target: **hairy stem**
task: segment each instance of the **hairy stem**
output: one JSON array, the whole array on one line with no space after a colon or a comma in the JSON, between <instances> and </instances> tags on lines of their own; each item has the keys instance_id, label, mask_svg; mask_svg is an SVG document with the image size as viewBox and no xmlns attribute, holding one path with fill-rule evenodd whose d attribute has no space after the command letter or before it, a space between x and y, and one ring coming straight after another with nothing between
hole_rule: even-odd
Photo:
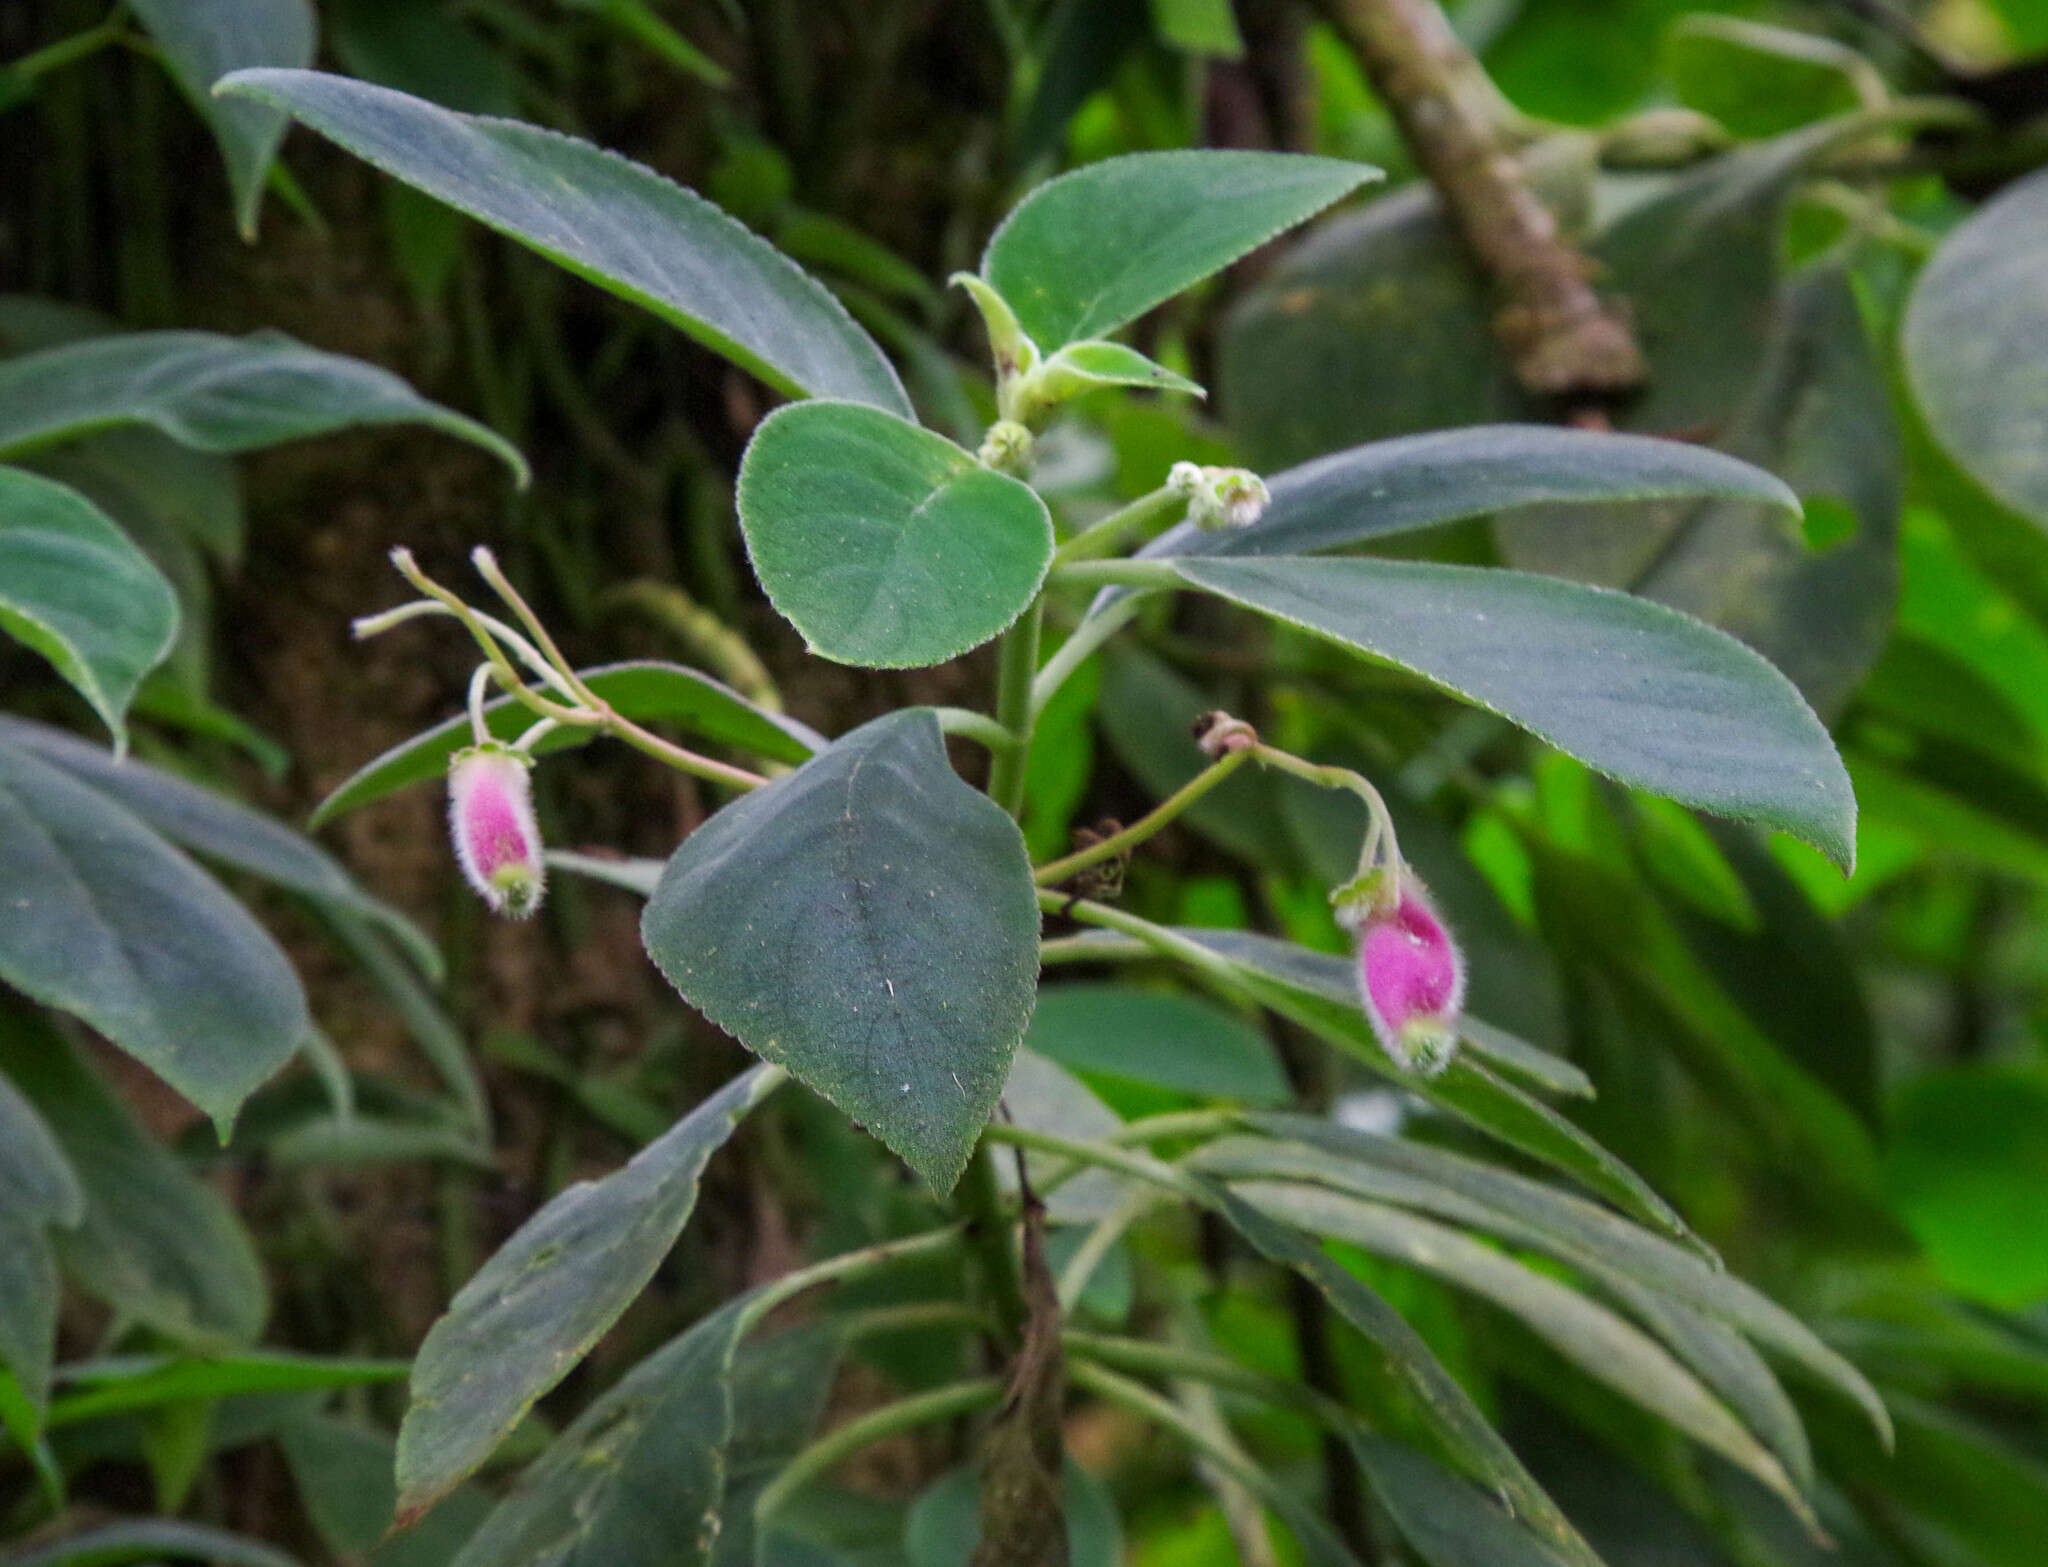
<instances>
[{"instance_id":1,"label":"hairy stem","mask_svg":"<svg viewBox=\"0 0 2048 1567\"><path fill-rule=\"evenodd\" d=\"M1089 867L1118 856L1154 836L1237 770L1251 753L1243 750L1222 756L1135 823L1087 847L1038 868L1034 875L1039 886L1055 886Z\"/></svg>"},{"instance_id":2,"label":"hairy stem","mask_svg":"<svg viewBox=\"0 0 2048 1567\"><path fill-rule=\"evenodd\" d=\"M894 1402L843 1423L795 1456L758 1495L753 1508L757 1524L773 1517L797 1491L853 1453L879 1440L994 1404L1002 1396L1003 1386L997 1378L985 1377L956 1383Z\"/></svg>"},{"instance_id":3,"label":"hairy stem","mask_svg":"<svg viewBox=\"0 0 2048 1567\"><path fill-rule=\"evenodd\" d=\"M1035 713L1031 704L1032 685L1036 675L1044 610L1042 597L1035 600L1000 642L995 720L1015 738L1012 747L994 753L988 787L991 798L1014 817L1021 814Z\"/></svg>"}]
</instances>

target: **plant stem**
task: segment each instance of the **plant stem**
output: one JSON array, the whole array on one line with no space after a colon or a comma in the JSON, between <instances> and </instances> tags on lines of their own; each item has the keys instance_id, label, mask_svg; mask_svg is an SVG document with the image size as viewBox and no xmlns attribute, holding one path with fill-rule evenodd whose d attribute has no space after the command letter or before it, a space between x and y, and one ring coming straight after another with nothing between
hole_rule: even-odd
<instances>
[{"instance_id":1,"label":"plant stem","mask_svg":"<svg viewBox=\"0 0 2048 1567\"><path fill-rule=\"evenodd\" d=\"M85 58L122 40L123 34L118 13L93 27L77 32L0 66L0 81L7 81L22 89L31 87L44 75Z\"/></svg>"},{"instance_id":2,"label":"plant stem","mask_svg":"<svg viewBox=\"0 0 2048 1567\"><path fill-rule=\"evenodd\" d=\"M1003 1385L998 1378L986 1377L953 1384L892 1403L845 1422L796 1455L757 1496L753 1509L757 1527L778 1512L798 1490L859 1449L888 1437L994 1404L1002 1397Z\"/></svg>"},{"instance_id":3,"label":"plant stem","mask_svg":"<svg viewBox=\"0 0 2048 1567\"><path fill-rule=\"evenodd\" d=\"M1147 1186L1134 1186L1128 1190L1090 1230L1069 1260L1058 1281L1057 1293L1062 1307L1070 1312L1085 1290L1095 1271L1115 1243L1143 1213L1159 1200L1157 1192Z\"/></svg>"},{"instance_id":4,"label":"plant stem","mask_svg":"<svg viewBox=\"0 0 2048 1567\"><path fill-rule=\"evenodd\" d=\"M1140 594L1132 594L1088 615L1035 675L1030 692L1030 711L1034 722L1067 679L1114 634L1128 624L1144 601Z\"/></svg>"},{"instance_id":5,"label":"plant stem","mask_svg":"<svg viewBox=\"0 0 2048 1567\"><path fill-rule=\"evenodd\" d=\"M1082 560L1059 566L1051 573L1050 580L1059 585L1104 586L1118 585L1155 588L1183 587L1186 583L1170 560L1108 559L1104 560Z\"/></svg>"},{"instance_id":6,"label":"plant stem","mask_svg":"<svg viewBox=\"0 0 2048 1567\"><path fill-rule=\"evenodd\" d=\"M1075 900L1054 891L1040 891L1040 908L1081 922L1130 936L1152 951L1175 960L1199 972L1225 994L1250 1001L1236 964L1173 930L1115 908L1086 899Z\"/></svg>"},{"instance_id":7,"label":"plant stem","mask_svg":"<svg viewBox=\"0 0 2048 1567\"><path fill-rule=\"evenodd\" d=\"M1159 522L1170 520L1176 510L1185 510L1188 498L1179 492L1162 486L1091 524L1064 542L1053 554L1054 567L1118 553L1128 542Z\"/></svg>"},{"instance_id":8,"label":"plant stem","mask_svg":"<svg viewBox=\"0 0 2048 1567\"><path fill-rule=\"evenodd\" d=\"M1076 1359L1101 1363L1138 1374L1184 1378L1249 1394L1278 1406L1300 1411L1340 1429L1357 1429L1363 1421L1341 1404L1290 1381L1270 1376L1223 1356L1160 1342L1071 1330L1063 1337Z\"/></svg>"},{"instance_id":9,"label":"plant stem","mask_svg":"<svg viewBox=\"0 0 2048 1567\"><path fill-rule=\"evenodd\" d=\"M1219 758L1138 821L1087 847L1038 868L1034 875L1040 886L1055 886L1091 866L1120 855L1158 833L1240 767L1253 752L1246 750L1233 752Z\"/></svg>"},{"instance_id":10,"label":"plant stem","mask_svg":"<svg viewBox=\"0 0 2048 1567\"><path fill-rule=\"evenodd\" d=\"M954 1197L955 1212L964 1220L966 1238L988 1291L1000 1334L1005 1341L1014 1345L1021 1336L1028 1314L1018 1262L1012 1244L1012 1224L995 1173L989 1142L992 1125L977 1144Z\"/></svg>"},{"instance_id":11,"label":"plant stem","mask_svg":"<svg viewBox=\"0 0 2048 1567\"><path fill-rule=\"evenodd\" d=\"M996 1123L987 1128L983 1139L1060 1156L1127 1175L1185 1196L1190 1195L1190 1183L1179 1170L1151 1156L1101 1144L1071 1139L1011 1124Z\"/></svg>"},{"instance_id":12,"label":"plant stem","mask_svg":"<svg viewBox=\"0 0 2048 1567\"><path fill-rule=\"evenodd\" d=\"M953 707L939 707L934 710L943 733L973 739L996 754L1014 748L1018 742L1017 736L989 716L972 709Z\"/></svg>"},{"instance_id":13,"label":"plant stem","mask_svg":"<svg viewBox=\"0 0 2048 1567\"><path fill-rule=\"evenodd\" d=\"M989 796L1013 817L1021 813L1035 712L1030 701L1037 666L1044 611L1042 595L1004 636L1000 645L995 720L1014 738L1011 747L994 752L988 788Z\"/></svg>"},{"instance_id":14,"label":"plant stem","mask_svg":"<svg viewBox=\"0 0 2048 1567\"><path fill-rule=\"evenodd\" d=\"M903 1260L934 1255L956 1246L962 1238L962 1227L956 1224L912 1236L899 1238L838 1255L790 1273L764 1287L746 1311L739 1335L744 1336L783 1303L821 1284L847 1281L878 1271Z\"/></svg>"}]
</instances>

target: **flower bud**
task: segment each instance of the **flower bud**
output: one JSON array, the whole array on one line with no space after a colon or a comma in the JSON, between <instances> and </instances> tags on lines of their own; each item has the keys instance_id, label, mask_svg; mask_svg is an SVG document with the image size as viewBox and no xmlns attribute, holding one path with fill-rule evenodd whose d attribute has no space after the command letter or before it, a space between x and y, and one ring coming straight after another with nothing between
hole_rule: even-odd
<instances>
[{"instance_id":1,"label":"flower bud","mask_svg":"<svg viewBox=\"0 0 2048 1567\"><path fill-rule=\"evenodd\" d=\"M532 915L542 902L545 881L540 836L531 804L529 782L530 758L508 746L493 741L460 750L452 759L449 774L450 820L457 856L465 877L492 911L515 919Z\"/></svg>"},{"instance_id":2,"label":"flower bud","mask_svg":"<svg viewBox=\"0 0 2048 1567\"><path fill-rule=\"evenodd\" d=\"M1391 1058L1405 1068L1431 1076L1445 1069L1456 1049L1465 985L1463 956L1421 883L1403 867L1382 871L1378 887L1360 887L1361 896L1339 906L1338 914L1358 931L1357 968L1362 1008L1380 1043Z\"/></svg>"},{"instance_id":3,"label":"flower bud","mask_svg":"<svg viewBox=\"0 0 2048 1567\"><path fill-rule=\"evenodd\" d=\"M1171 467L1167 482L1169 488L1188 497L1190 503L1189 516L1196 526L1205 529L1236 528L1252 525L1262 516L1270 500L1268 489L1258 475L1241 468L1205 466L1182 460Z\"/></svg>"}]
</instances>

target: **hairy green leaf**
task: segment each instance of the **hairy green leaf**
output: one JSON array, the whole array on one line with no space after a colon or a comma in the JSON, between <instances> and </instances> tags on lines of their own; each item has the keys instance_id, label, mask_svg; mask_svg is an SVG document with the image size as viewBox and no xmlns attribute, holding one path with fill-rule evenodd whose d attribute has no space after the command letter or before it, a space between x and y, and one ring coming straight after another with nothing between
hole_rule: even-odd
<instances>
[{"instance_id":1,"label":"hairy green leaf","mask_svg":"<svg viewBox=\"0 0 2048 1567\"><path fill-rule=\"evenodd\" d=\"M909 708L859 727L807 763L723 808L677 849L643 914L642 933L648 952L683 996L755 1053L786 1067L895 1150L937 1191L950 1191L997 1101L1030 1014L1037 970L1038 910L1022 836L1007 815L951 771L932 712Z\"/></svg>"},{"instance_id":2,"label":"hairy green leaf","mask_svg":"<svg viewBox=\"0 0 2048 1567\"><path fill-rule=\"evenodd\" d=\"M908 417L912 411L895 373L878 347L825 289L779 252L704 198L633 162L582 141L532 125L458 113L393 90L318 72L251 69L222 82L222 93L280 108L376 167L518 241L599 286L653 312L784 392L862 402Z\"/></svg>"},{"instance_id":3,"label":"hairy green leaf","mask_svg":"<svg viewBox=\"0 0 2048 1567\"><path fill-rule=\"evenodd\" d=\"M749 445L738 480L737 504L753 567L773 605L801 631L812 651L840 662L873 667L903 667L944 662L998 635L1029 605L1042 583L1054 548L1050 515L1034 491L1016 479L985 467L954 443L885 412L853 403L815 401L786 406L761 423Z\"/></svg>"}]
</instances>

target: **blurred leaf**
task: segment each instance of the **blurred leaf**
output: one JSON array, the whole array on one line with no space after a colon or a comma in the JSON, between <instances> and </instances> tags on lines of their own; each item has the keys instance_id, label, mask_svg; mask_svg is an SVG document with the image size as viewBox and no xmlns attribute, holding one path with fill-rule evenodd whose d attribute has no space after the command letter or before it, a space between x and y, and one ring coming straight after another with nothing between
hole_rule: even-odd
<instances>
[{"instance_id":1,"label":"blurred leaf","mask_svg":"<svg viewBox=\"0 0 2048 1567\"><path fill-rule=\"evenodd\" d=\"M57 1327L58 1282L47 1231L51 1226L74 1228L84 1216L85 1198L80 1184L55 1139L34 1108L5 1077L0 1075L0 1374L11 1373L18 1395L25 1401L32 1431L39 1428L48 1390ZM30 1435L22 1435L24 1448L30 1445Z\"/></svg>"},{"instance_id":2,"label":"blurred leaf","mask_svg":"<svg viewBox=\"0 0 2048 1567\"><path fill-rule=\"evenodd\" d=\"M2040 437L2048 412L2048 369L2029 347L2048 333L2048 282L2037 262L2048 245L2048 172L2037 172L2011 185L1950 234L1917 281L1903 326L1902 343L1907 376L1933 433L1964 468L1999 500L2048 528L2048 451Z\"/></svg>"},{"instance_id":3,"label":"blurred leaf","mask_svg":"<svg viewBox=\"0 0 2048 1567\"><path fill-rule=\"evenodd\" d=\"M1109 984L1059 984L1042 990L1025 1040L1032 1049L1071 1068L1135 1079L1199 1098L1229 1099L1253 1105L1275 1105L1290 1098L1289 1086L1270 1042L1256 1029L1220 1007L1177 992L1140 990Z\"/></svg>"},{"instance_id":4,"label":"blurred leaf","mask_svg":"<svg viewBox=\"0 0 2048 1567\"><path fill-rule=\"evenodd\" d=\"M742 1347L733 1357L728 1378L733 1410L732 1438L725 1456L725 1486L716 1538L710 1550L708 1567L757 1567L757 1563L781 1566L791 1548L787 1535L775 1534L757 1542L753 1501L810 1438L832 1393L843 1337L838 1323L827 1318Z\"/></svg>"},{"instance_id":5,"label":"blurred leaf","mask_svg":"<svg viewBox=\"0 0 2048 1567\"><path fill-rule=\"evenodd\" d=\"M84 1219L78 1229L53 1235L62 1269L79 1287L123 1316L186 1346L204 1350L237 1349L258 1337L269 1309L263 1272L250 1238L227 1205L148 1135L130 1110L109 1092L56 1030L31 1014L0 1010L0 1067L40 1113L79 1177L87 1201Z\"/></svg>"},{"instance_id":6,"label":"blurred leaf","mask_svg":"<svg viewBox=\"0 0 2048 1567\"><path fill-rule=\"evenodd\" d=\"M1557 748L1618 780L1737 820L1757 820L1792 831L1847 869L1853 864L1855 805L1849 779L1825 730L1783 675L1739 643L1682 614L1640 599L1533 575L1435 563L1359 559L1182 557L1171 564L1184 581L1373 657L1397 664L1528 729Z\"/></svg>"},{"instance_id":7,"label":"blurred leaf","mask_svg":"<svg viewBox=\"0 0 2048 1567\"><path fill-rule=\"evenodd\" d=\"M1521 1318L1533 1331L1579 1367L1744 1470L1810 1518L1808 1507L1782 1466L1693 1375L1660 1346L1616 1314L1573 1289L1441 1224L1350 1196L1294 1183L1251 1181L1233 1187L1241 1197L1281 1221L1437 1275Z\"/></svg>"},{"instance_id":8,"label":"blurred leaf","mask_svg":"<svg viewBox=\"0 0 2048 1567\"><path fill-rule=\"evenodd\" d=\"M785 763L800 763L825 743L821 737L797 721L758 707L714 679L680 665L638 660L579 670L579 677L620 714L633 720L674 723L692 734ZM310 825L315 827L410 784L445 776L449 759L472 741L467 713L451 718L381 754L334 789L313 812ZM486 704L486 726L498 739L516 738L534 723L532 713L508 695ZM552 731L534 744L535 755L589 743L592 733L567 727Z\"/></svg>"},{"instance_id":9,"label":"blurred leaf","mask_svg":"<svg viewBox=\"0 0 2048 1567\"><path fill-rule=\"evenodd\" d=\"M1109 83L1128 54L1147 39L1150 18L1145 0L1055 0L1043 29L1034 87L1018 119L1016 162L1026 167L1057 147L1082 104Z\"/></svg>"},{"instance_id":10,"label":"blurred leaf","mask_svg":"<svg viewBox=\"0 0 2048 1567\"><path fill-rule=\"evenodd\" d=\"M132 1520L109 1524L3 1558L6 1567L116 1567L165 1559L194 1560L226 1567L298 1567L295 1559L262 1543L204 1525L167 1518Z\"/></svg>"},{"instance_id":11,"label":"blurred leaf","mask_svg":"<svg viewBox=\"0 0 2048 1567\"><path fill-rule=\"evenodd\" d=\"M213 84L226 73L247 66L303 66L311 64L315 47L315 20L308 0L133 0L133 11L152 36L168 71L212 131L226 163L238 224L246 238L254 238L262 194L286 126L286 117L272 108L246 102L224 101L212 95Z\"/></svg>"},{"instance_id":12,"label":"blurred leaf","mask_svg":"<svg viewBox=\"0 0 2048 1567\"><path fill-rule=\"evenodd\" d=\"M1450 1473L1418 1451L1382 1437L1357 1434L1351 1437L1350 1448L1402 1535L1430 1567L1556 1567L1562 1559L1519 1523L1498 1501Z\"/></svg>"},{"instance_id":13,"label":"blurred leaf","mask_svg":"<svg viewBox=\"0 0 2048 1567\"><path fill-rule=\"evenodd\" d=\"M1114 1134L1124 1122L1084 1083L1053 1060L1027 1046L1019 1046L1002 1097L1002 1112L1016 1125L1072 1139L1097 1142ZM1101 1220L1115 1207L1125 1184L1113 1171L1090 1169L1064 1181L1042 1197L1054 1222L1080 1223ZM1036 1153L1023 1156L1034 1185L1041 1188L1052 1173L1065 1165L1057 1156ZM1016 1164L1009 1157L995 1160L997 1182L1004 1192L1017 1191Z\"/></svg>"},{"instance_id":14,"label":"blurred leaf","mask_svg":"<svg viewBox=\"0 0 2048 1567\"><path fill-rule=\"evenodd\" d=\"M0 466L0 628L43 656L86 699L122 746L126 744L125 715L141 679L169 652L179 621L178 605L169 583L111 520L76 490L18 468Z\"/></svg>"},{"instance_id":15,"label":"blurred leaf","mask_svg":"<svg viewBox=\"0 0 2048 1567\"><path fill-rule=\"evenodd\" d=\"M483 1464L537 1401L575 1367L650 1281L694 1209L703 1168L736 1126L780 1079L757 1066L708 1098L620 1170L596 1183L577 1183L557 1195L515 1233L459 1292L423 1342L411 1378L410 1403L397 1442L399 1513L402 1524L422 1515Z\"/></svg>"},{"instance_id":16,"label":"blurred leaf","mask_svg":"<svg viewBox=\"0 0 2048 1567\"><path fill-rule=\"evenodd\" d=\"M1153 24L1161 40L1173 47L1189 53L1233 60L1243 58L1245 47L1229 0L1151 0Z\"/></svg>"},{"instance_id":17,"label":"blurred leaf","mask_svg":"<svg viewBox=\"0 0 2048 1567\"><path fill-rule=\"evenodd\" d=\"M33 998L76 1015L112 1039L212 1117L224 1136L244 1098L295 1054L311 1026L297 976L271 936L221 888L121 804L23 747L0 742L0 861L15 879L0 907L0 976Z\"/></svg>"},{"instance_id":18,"label":"blurred leaf","mask_svg":"<svg viewBox=\"0 0 2048 1567\"><path fill-rule=\"evenodd\" d=\"M2048 1082L2039 1073L1991 1066L1962 1066L1926 1074L1899 1088L1890 1107L1891 1135L1886 1154L1887 1181L1905 1221L1922 1244L1942 1281L1958 1293L2013 1310L2048 1299L2048 1249L2040 1245L2039 1194L2048 1178Z\"/></svg>"},{"instance_id":19,"label":"blurred leaf","mask_svg":"<svg viewBox=\"0 0 2048 1567\"><path fill-rule=\"evenodd\" d=\"M443 0L342 0L331 8L330 26L336 55L352 76L466 113L509 118L517 114L516 78L508 60L465 25ZM310 59L260 63L309 65ZM221 100L229 105L247 101L232 97Z\"/></svg>"},{"instance_id":20,"label":"blurred leaf","mask_svg":"<svg viewBox=\"0 0 2048 1567\"><path fill-rule=\"evenodd\" d=\"M1719 15L1697 13L1681 17L1665 36L1664 64L1680 102L1711 117L1744 139L1769 137L1858 106L1857 77L1883 85L1870 61L1832 38Z\"/></svg>"},{"instance_id":21,"label":"blurred leaf","mask_svg":"<svg viewBox=\"0 0 2048 1567\"><path fill-rule=\"evenodd\" d=\"M1089 165L1037 186L1016 206L988 242L980 273L1010 304L1027 335L1047 354L1078 338L1102 337L1376 178L1380 171L1340 160L1260 152L1201 150L1132 154Z\"/></svg>"},{"instance_id":22,"label":"blurred leaf","mask_svg":"<svg viewBox=\"0 0 2048 1567\"><path fill-rule=\"evenodd\" d=\"M800 631L813 654L870 668L942 663L998 635L1032 602L1045 576L1054 546L1051 519L1042 500L1023 482L985 466L950 441L885 412L853 403L810 401L779 408L756 428L740 470L737 504L751 562L772 604Z\"/></svg>"},{"instance_id":23,"label":"blurred leaf","mask_svg":"<svg viewBox=\"0 0 2048 1567\"><path fill-rule=\"evenodd\" d=\"M447 1567L492 1507L492 1498L474 1486L460 1486L440 1505L401 1534L389 1533L397 1507L393 1474L395 1441L383 1432L320 1415L309 1414L284 1424L278 1435L279 1446L310 1521L328 1549L346 1560L363 1562L368 1567Z\"/></svg>"},{"instance_id":24,"label":"blurred leaf","mask_svg":"<svg viewBox=\"0 0 2048 1567\"><path fill-rule=\"evenodd\" d=\"M99 748L51 727L0 716L0 744L28 751L127 808L152 829L194 853L358 917L395 938L426 973L439 974L440 958L431 941L397 910L367 894L338 862L307 840L244 804L132 759L119 762Z\"/></svg>"},{"instance_id":25,"label":"blurred leaf","mask_svg":"<svg viewBox=\"0 0 2048 1567\"><path fill-rule=\"evenodd\" d=\"M230 94L279 107L385 172L487 224L588 280L650 311L792 396L841 397L909 417L909 404L886 357L826 291L778 252L708 202L642 166L591 145L535 126L461 115L398 92L314 71L239 72L226 87Z\"/></svg>"},{"instance_id":26,"label":"blurred leaf","mask_svg":"<svg viewBox=\"0 0 2048 1567\"><path fill-rule=\"evenodd\" d=\"M189 448L216 453L242 452L358 426L416 422L468 441L502 459L523 486L529 473L519 452L490 428L421 397L400 377L362 361L311 349L278 332L262 331L238 338L204 331L116 333L0 361L0 456L16 455L124 424L149 425Z\"/></svg>"},{"instance_id":27,"label":"blurred leaf","mask_svg":"<svg viewBox=\"0 0 2048 1567\"><path fill-rule=\"evenodd\" d=\"M969 1464L950 1471L927 1486L914 1501L906 1519L904 1548L911 1567L967 1567L978 1546L981 1479L977 1468ZM1066 1559L1070 1567L1118 1567L1123 1560L1123 1533L1113 1497L1104 1485L1065 1453L1062 1482L1066 1527Z\"/></svg>"},{"instance_id":28,"label":"blurred leaf","mask_svg":"<svg viewBox=\"0 0 2048 1567\"><path fill-rule=\"evenodd\" d=\"M402 1360L367 1360L262 1351L242 1354L199 1357L136 1356L67 1363L62 1369L62 1392L51 1402L49 1424L53 1428L182 1402L215 1400L251 1394L334 1389L404 1380L410 1364Z\"/></svg>"},{"instance_id":29,"label":"blurred leaf","mask_svg":"<svg viewBox=\"0 0 2048 1567\"><path fill-rule=\"evenodd\" d=\"M866 723L799 768L738 799L696 830L676 852L642 915L646 949L684 998L758 1054L783 1065L900 1154L936 1192L951 1190L1001 1092L1032 1007L1038 961L1038 912L1021 835L1006 813L952 772L931 710L912 708Z\"/></svg>"}]
</instances>

